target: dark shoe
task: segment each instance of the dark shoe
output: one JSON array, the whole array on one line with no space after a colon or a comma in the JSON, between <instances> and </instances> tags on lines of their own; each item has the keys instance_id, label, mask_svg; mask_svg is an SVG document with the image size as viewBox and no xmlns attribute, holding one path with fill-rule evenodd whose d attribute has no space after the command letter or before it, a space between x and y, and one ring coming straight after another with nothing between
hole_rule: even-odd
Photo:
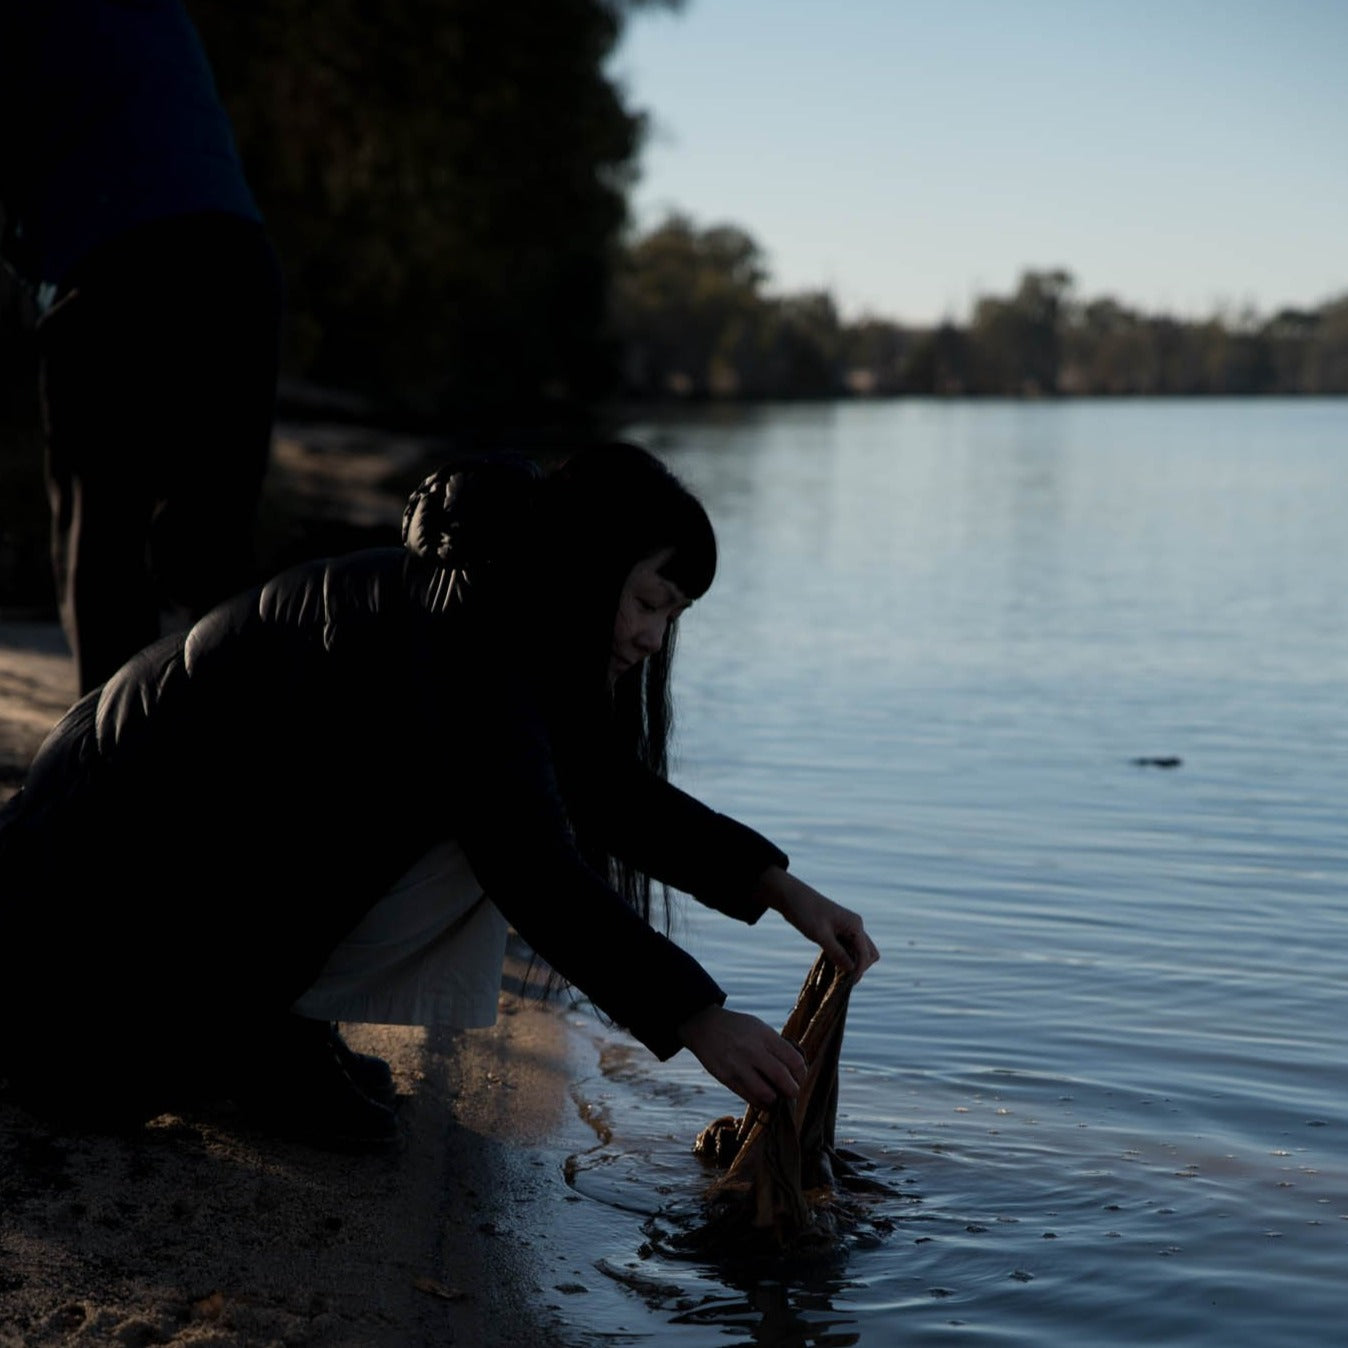
<instances>
[{"instance_id":1,"label":"dark shoe","mask_svg":"<svg viewBox=\"0 0 1348 1348\"><path fill-rule=\"evenodd\" d=\"M331 1024L330 1031L332 1044L342 1065L355 1084L371 1099L391 1109L397 1104L397 1093L391 1069L386 1061L376 1056L357 1052L348 1045L336 1024Z\"/></svg>"},{"instance_id":2,"label":"dark shoe","mask_svg":"<svg viewBox=\"0 0 1348 1348\"><path fill-rule=\"evenodd\" d=\"M291 1016L279 1024L238 1073L232 1094L240 1113L254 1126L287 1139L346 1150L382 1147L399 1139L396 1116L390 1107L369 1097L347 1071L326 1023Z\"/></svg>"}]
</instances>

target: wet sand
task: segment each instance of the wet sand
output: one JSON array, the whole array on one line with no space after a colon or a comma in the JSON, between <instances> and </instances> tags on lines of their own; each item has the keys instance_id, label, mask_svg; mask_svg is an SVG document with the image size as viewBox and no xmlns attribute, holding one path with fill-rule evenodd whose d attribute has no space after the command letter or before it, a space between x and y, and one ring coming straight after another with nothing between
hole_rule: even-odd
<instances>
[{"instance_id":1,"label":"wet sand","mask_svg":"<svg viewBox=\"0 0 1348 1348\"><path fill-rule=\"evenodd\" d=\"M232 1348L301 1343L325 1348L417 1348L422 1345L565 1344L553 1316L570 1194L562 1163L586 1138L570 1092L588 1045L561 1010L519 996L508 976L495 1028L466 1032L352 1025L346 1035L354 1046L389 1058L400 1094L401 1142L385 1155L343 1155L252 1133L228 1113L162 1117L127 1137L64 1132L38 1121L0 1090L0 1348L93 1344L185 1344ZM75 694L65 643L53 622L0 622L0 799L17 789L30 755ZM135 1052L118 1038L115 1023L90 1028L89 1053Z\"/></svg>"}]
</instances>

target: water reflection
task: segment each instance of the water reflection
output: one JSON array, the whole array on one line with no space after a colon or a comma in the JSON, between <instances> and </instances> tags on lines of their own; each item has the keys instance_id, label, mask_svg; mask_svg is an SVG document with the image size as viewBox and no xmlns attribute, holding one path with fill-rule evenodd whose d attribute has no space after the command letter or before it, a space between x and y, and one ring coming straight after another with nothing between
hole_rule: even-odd
<instances>
[{"instance_id":1,"label":"water reflection","mask_svg":"<svg viewBox=\"0 0 1348 1348\"><path fill-rule=\"evenodd\" d=\"M699 1289L730 1334L749 1334L779 1316L874 1343L945 1341L956 1319L985 1341L1031 1345L1111 1344L1234 1345L1335 1342L1348 1249L1348 1134L1342 1054L1342 989L1348 976L1347 846L1340 819L1347 794L1348 532L1348 402L1172 402L1022 404L906 404L770 409L704 427L674 427L661 452L706 498L724 545L721 577L685 620L676 767L681 782L775 837L809 880L864 911L884 954L850 1008L839 1121L863 1150L894 1157L922 1197L880 1249L856 1251L814 1304L786 1297L760 1309L749 1290ZM780 1023L803 958L795 935L761 922L751 939L693 910L682 934L739 1006ZM693 1089L697 1071L675 1060L654 1074ZM1137 757L1178 757L1174 771L1137 766Z\"/></svg>"},{"instance_id":2,"label":"water reflection","mask_svg":"<svg viewBox=\"0 0 1348 1348\"><path fill-rule=\"evenodd\" d=\"M856 1318L839 1312L831 1300L837 1289L815 1290L773 1282L762 1282L740 1288L741 1296L707 1304L672 1317L671 1324L713 1326L725 1332L741 1330L744 1337L726 1338L723 1342L760 1345L770 1348L843 1348L861 1341Z\"/></svg>"},{"instance_id":3,"label":"water reflection","mask_svg":"<svg viewBox=\"0 0 1348 1348\"><path fill-rule=\"evenodd\" d=\"M643 1257L619 1263L610 1259L600 1261L599 1270L635 1294L668 1325L715 1328L718 1342L770 1345L780 1348L852 1344L861 1338L856 1314L836 1304L839 1296L860 1285L848 1276L846 1253L794 1267L789 1261L758 1264L705 1263L686 1265L653 1259L643 1251Z\"/></svg>"},{"instance_id":4,"label":"water reflection","mask_svg":"<svg viewBox=\"0 0 1348 1348\"><path fill-rule=\"evenodd\" d=\"M616 1127L592 1147L567 1159L563 1172L582 1208L569 1225L604 1235L592 1238L609 1251L593 1264L616 1288L640 1302L653 1322L689 1333L698 1328L715 1332L715 1342L796 1345L832 1345L859 1341L858 1317L839 1300L866 1285L866 1270L885 1258L885 1248L920 1201L887 1158L854 1157L876 1190L850 1203L848 1220L838 1220L835 1240L805 1242L784 1253L748 1244L709 1252L695 1237L708 1214L701 1201L714 1172L672 1137L671 1129L702 1116L695 1100L678 1087L654 1103L626 1057L610 1053L608 1036L599 1037L602 1078L582 1084L588 1111L600 1108ZM587 1326L597 1337L606 1338L633 1323L630 1312L605 1310L601 1305L588 1307Z\"/></svg>"}]
</instances>

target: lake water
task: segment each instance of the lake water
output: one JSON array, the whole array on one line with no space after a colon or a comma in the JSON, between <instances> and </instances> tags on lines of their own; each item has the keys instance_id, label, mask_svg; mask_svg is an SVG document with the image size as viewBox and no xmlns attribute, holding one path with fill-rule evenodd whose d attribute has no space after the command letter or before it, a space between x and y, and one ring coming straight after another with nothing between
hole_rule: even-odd
<instances>
[{"instance_id":1,"label":"lake water","mask_svg":"<svg viewBox=\"0 0 1348 1348\"><path fill-rule=\"evenodd\" d=\"M1340 1345L1348 1318L1348 903L1348 715L1348 401L1165 401L1040 403L914 402L765 407L630 426L704 498L722 541L718 583L681 623L675 780L778 840L803 878L863 913L884 957L853 993L843 1052L839 1136L901 1192L883 1205L893 1229L821 1268L748 1281L644 1247L643 1220L702 1181L688 1145L702 1124L738 1105L685 1054L664 1065L595 1033L604 1055L578 1087L613 1133L576 1159L575 1191L590 1222L590 1297L564 1303L560 1313L577 1341L697 1344ZM685 903L677 933L743 1008L781 1025L812 959L812 948L771 914L751 931Z\"/></svg>"}]
</instances>

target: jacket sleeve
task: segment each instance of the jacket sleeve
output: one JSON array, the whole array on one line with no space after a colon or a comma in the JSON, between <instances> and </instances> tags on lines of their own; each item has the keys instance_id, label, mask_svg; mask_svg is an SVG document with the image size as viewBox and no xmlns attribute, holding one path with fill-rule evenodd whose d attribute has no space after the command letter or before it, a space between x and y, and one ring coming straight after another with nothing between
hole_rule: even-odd
<instances>
[{"instance_id":1,"label":"jacket sleeve","mask_svg":"<svg viewBox=\"0 0 1348 1348\"><path fill-rule=\"evenodd\" d=\"M483 735L481 725L466 731L455 769L467 773L458 792L459 840L478 880L509 922L550 965L663 1060L682 1047L676 1033L679 1024L706 1005L724 1003L725 994L700 964L637 914L580 855L556 778L550 744L542 718L526 707L514 706L489 718L492 733Z\"/></svg>"},{"instance_id":2,"label":"jacket sleeve","mask_svg":"<svg viewBox=\"0 0 1348 1348\"><path fill-rule=\"evenodd\" d=\"M769 866L788 867L789 859L775 844L745 824L712 809L631 759L616 761L606 777L611 787L603 803L605 843L612 853L653 878L684 891L711 908L753 925L762 915L766 907L753 898L757 880Z\"/></svg>"}]
</instances>

